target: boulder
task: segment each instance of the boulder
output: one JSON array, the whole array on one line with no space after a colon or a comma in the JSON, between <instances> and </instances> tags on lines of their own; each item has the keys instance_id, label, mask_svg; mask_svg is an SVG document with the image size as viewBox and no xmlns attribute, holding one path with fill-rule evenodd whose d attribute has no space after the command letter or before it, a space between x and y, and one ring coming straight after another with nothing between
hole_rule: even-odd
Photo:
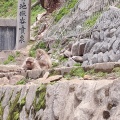
<instances>
[{"instance_id":1,"label":"boulder","mask_svg":"<svg viewBox=\"0 0 120 120\"><path fill-rule=\"evenodd\" d=\"M69 58L70 57L72 56L71 52L67 50L65 50L64 55L64 56Z\"/></svg>"},{"instance_id":2,"label":"boulder","mask_svg":"<svg viewBox=\"0 0 120 120\"><path fill-rule=\"evenodd\" d=\"M83 61L83 57L79 56L73 56L72 59L76 61L77 62L78 62L82 63Z\"/></svg>"}]
</instances>

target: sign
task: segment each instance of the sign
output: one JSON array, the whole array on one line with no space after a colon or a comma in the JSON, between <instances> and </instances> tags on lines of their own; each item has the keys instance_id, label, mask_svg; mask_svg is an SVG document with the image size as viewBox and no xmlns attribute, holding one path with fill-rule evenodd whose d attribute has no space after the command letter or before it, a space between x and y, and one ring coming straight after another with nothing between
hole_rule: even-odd
<instances>
[{"instance_id":1,"label":"sign","mask_svg":"<svg viewBox=\"0 0 120 120\"><path fill-rule=\"evenodd\" d=\"M28 42L30 39L30 14L31 4L31 0L18 0L18 6L17 21L17 32L16 45L16 49L19 49L24 47L27 46Z\"/></svg>"}]
</instances>

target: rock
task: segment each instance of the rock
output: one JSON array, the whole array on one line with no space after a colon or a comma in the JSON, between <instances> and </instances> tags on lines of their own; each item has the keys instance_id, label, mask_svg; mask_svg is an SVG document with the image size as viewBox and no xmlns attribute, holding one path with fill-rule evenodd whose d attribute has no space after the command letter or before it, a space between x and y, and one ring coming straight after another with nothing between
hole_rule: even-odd
<instances>
[{"instance_id":1,"label":"rock","mask_svg":"<svg viewBox=\"0 0 120 120\"><path fill-rule=\"evenodd\" d=\"M71 51L72 47L73 43L74 44L72 40L71 42L69 42L68 46L68 50Z\"/></svg>"},{"instance_id":2,"label":"rock","mask_svg":"<svg viewBox=\"0 0 120 120\"><path fill-rule=\"evenodd\" d=\"M13 89L11 86L7 86L3 88L5 89L4 97L1 103L1 105L4 109L8 104L8 102L9 102L12 95Z\"/></svg>"},{"instance_id":3,"label":"rock","mask_svg":"<svg viewBox=\"0 0 120 120\"><path fill-rule=\"evenodd\" d=\"M64 52L64 56L69 58L70 57L72 56L71 52L67 50Z\"/></svg>"},{"instance_id":4,"label":"rock","mask_svg":"<svg viewBox=\"0 0 120 120\"><path fill-rule=\"evenodd\" d=\"M7 120L7 118L9 114L9 109L10 109L8 105L6 106L5 107L5 108L3 112L3 120Z\"/></svg>"},{"instance_id":5,"label":"rock","mask_svg":"<svg viewBox=\"0 0 120 120\"><path fill-rule=\"evenodd\" d=\"M102 63L103 61L103 53L101 51L98 55L98 63Z\"/></svg>"},{"instance_id":6,"label":"rock","mask_svg":"<svg viewBox=\"0 0 120 120\"><path fill-rule=\"evenodd\" d=\"M73 56L72 59L76 61L77 62L83 63L81 62L83 62L83 58L80 56Z\"/></svg>"},{"instance_id":7,"label":"rock","mask_svg":"<svg viewBox=\"0 0 120 120\"><path fill-rule=\"evenodd\" d=\"M9 81L7 77L2 77L4 78L0 78L0 85L5 85L9 84Z\"/></svg>"},{"instance_id":8,"label":"rock","mask_svg":"<svg viewBox=\"0 0 120 120\"><path fill-rule=\"evenodd\" d=\"M39 28L38 33L39 36L42 32L44 32L46 28L46 23L42 23Z\"/></svg>"},{"instance_id":9,"label":"rock","mask_svg":"<svg viewBox=\"0 0 120 120\"><path fill-rule=\"evenodd\" d=\"M79 56L79 42L77 42L73 44L72 46L71 53L72 51L72 56Z\"/></svg>"},{"instance_id":10,"label":"rock","mask_svg":"<svg viewBox=\"0 0 120 120\"><path fill-rule=\"evenodd\" d=\"M109 60L110 60L108 51L106 51L103 55L103 61L105 62L109 62Z\"/></svg>"},{"instance_id":11,"label":"rock","mask_svg":"<svg viewBox=\"0 0 120 120\"><path fill-rule=\"evenodd\" d=\"M69 58L67 62L65 64L66 67L71 67L75 65L77 63L71 58Z\"/></svg>"},{"instance_id":12,"label":"rock","mask_svg":"<svg viewBox=\"0 0 120 120\"><path fill-rule=\"evenodd\" d=\"M44 76L43 74L43 79L47 79L50 74L49 72L45 72Z\"/></svg>"},{"instance_id":13,"label":"rock","mask_svg":"<svg viewBox=\"0 0 120 120\"><path fill-rule=\"evenodd\" d=\"M91 40L87 42L84 49L84 54L85 54L89 52L90 52L91 48L94 46L95 42L96 41Z\"/></svg>"},{"instance_id":14,"label":"rock","mask_svg":"<svg viewBox=\"0 0 120 120\"><path fill-rule=\"evenodd\" d=\"M44 111L43 120L45 120L49 118L49 120L61 119L66 120L68 119L73 120L86 120L91 119L91 114L95 113L94 114L92 118L94 120L100 119L101 120L106 119L119 120L119 116L116 114L112 114L115 113L117 112L115 111L119 111L119 102L119 87L120 85L119 80L115 81L111 80L97 81L90 80L86 81L82 81L76 80L78 81L73 81L69 82L67 81L63 83L62 81L58 83L57 83L53 86L49 85L47 89L47 98L46 96L47 101L46 104L47 106ZM108 110L107 106L110 104L111 106L111 110ZM74 108L73 110L73 106L74 104ZM53 112L50 111L53 110ZM101 100L103 101L98 101ZM54 91L54 95L53 93Z\"/></svg>"},{"instance_id":15,"label":"rock","mask_svg":"<svg viewBox=\"0 0 120 120\"><path fill-rule=\"evenodd\" d=\"M97 41L99 41L100 37L100 35L98 31L95 31L93 34L93 38Z\"/></svg>"},{"instance_id":16,"label":"rock","mask_svg":"<svg viewBox=\"0 0 120 120\"><path fill-rule=\"evenodd\" d=\"M120 24L120 22L115 22L120 20L120 10L118 9L111 9L103 13L97 21L92 30L92 34L91 35L92 41L87 42L86 46L85 47L84 54L83 58L86 58L82 60L86 61L84 63L84 67L86 62L87 63L86 65L91 65L96 63L109 62L118 62L119 58L120 59L118 54L117 51L119 51L120 45L120 40L119 42L120 36L119 38L120 28L118 27ZM92 55L93 53L93 57L87 57ZM98 55L98 59L97 57Z\"/></svg>"},{"instance_id":17,"label":"rock","mask_svg":"<svg viewBox=\"0 0 120 120\"><path fill-rule=\"evenodd\" d=\"M16 65L0 65L0 72L20 72L22 70L21 67L20 67Z\"/></svg>"},{"instance_id":18,"label":"rock","mask_svg":"<svg viewBox=\"0 0 120 120\"><path fill-rule=\"evenodd\" d=\"M42 119L42 117L44 113L43 109L41 109L36 113L35 118L35 119L39 119L38 120Z\"/></svg>"},{"instance_id":19,"label":"rock","mask_svg":"<svg viewBox=\"0 0 120 120\"><path fill-rule=\"evenodd\" d=\"M94 54L92 58L92 62L93 64L98 62L98 55L96 54Z\"/></svg>"},{"instance_id":20,"label":"rock","mask_svg":"<svg viewBox=\"0 0 120 120\"><path fill-rule=\"evenodd\" d=\"M19 81L21 80L25 80L25 77L20 75L15 75L11 77L9 81L9 84L14 85Z\"/></svg>"},{"instance_id":21,"label":"rock","mask_svg":"<svg viewBox=\"0 0 120 120\"><path fill-rule=\"evenodd\" d=\"M31 107L35 97L37 88L40 86L37 85L34 85L30 86L30 87L26 96L26 102L25 107L27 111L29 111ZM31 96L32 96L32 97L31 98Z\"/></svg>"},{"instance_id":22,"label":"rock","mask_svg":"<svg viewBox=\"0 0 120 120\"><path fill-rule=\"evenodd\" d=\"M20 113L20 120L28 120L28 115L26 111L25 106L23 106L23 108L21 112Z\"/></svg>"},{"instance_id":23,"label":"rock","mask_svg":"<svg viewBox=\"0 0 120 120\"><path fill-rule=\"evenodd\" d=\"M46 79L45 81L47 82L51 82L60 80L63 76L61 75L54 75L56 76L52 76Z\"/></svg>"},{"instance_id":24,"label":"rock","mask_svg":"<svg viewBox=\"0 0 120 120\"><path fill-rule=\"evenodd\" d=\"M98 72L98 71L105 72L111 72L113 69L115 64L110 62L111 63L99 63L95 64L94 69L94 70Z\"/></svg>"}]
</instances>

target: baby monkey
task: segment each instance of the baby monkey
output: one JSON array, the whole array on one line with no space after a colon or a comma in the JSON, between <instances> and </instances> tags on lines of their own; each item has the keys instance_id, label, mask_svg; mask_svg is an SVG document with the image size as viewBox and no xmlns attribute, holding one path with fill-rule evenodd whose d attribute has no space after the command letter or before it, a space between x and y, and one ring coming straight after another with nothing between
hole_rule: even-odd
<instances>
[{"instance_id":1,"label":"baby monkey","mask_svg":"<svg viewBox=\"0 0 120 120\"><path fill-rule=\"evenodd\" d=\"M38 63L34 58L30 57L26 58L26 59L23 63L22 68L26 70L40 69L41 69Z\"/></svg>"},{"instance_id":2,"label":"baby monkey","mask_svg":"<svg viewBox=\"0 0 120 120\"><path fill-rule=\"evenodd\" d=\"M37 49L36 52L36 59L38 62L42 70L43 69L47 69L51 68L52 64L51 60L49 56L46 51L45 51L42 49Z\"/></svg>"}]
</instances>

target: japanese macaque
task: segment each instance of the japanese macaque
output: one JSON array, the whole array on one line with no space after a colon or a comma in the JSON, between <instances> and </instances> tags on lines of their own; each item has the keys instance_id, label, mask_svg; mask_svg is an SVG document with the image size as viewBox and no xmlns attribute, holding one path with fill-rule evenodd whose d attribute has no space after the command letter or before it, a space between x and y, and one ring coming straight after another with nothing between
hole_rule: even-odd
<instances>
[{"instance_id":1,"label":"japanese macaque","mask_svg":"<svg viewBox=\"0 0 120 120\"><path fill-rule=\"evenodd\" d=\"M42 70L43 69L47 69L51 68L52 64L51 60L49 56L46 51L42 50L43 49L40 49L36 50L36 59L38 62Z\"/></svg>"},{"instance_id":2,"label":"japanese macaque","mask_svg":"<svg viewBox=\"0 0 120 120\"><path fill-rule=\"evenodd\" d=\"M26 58L26 59L23 63L22 68L26 70L40 69L41 69L38 63L34 58L30 57Z\"/></svg>"}]
</instances>

